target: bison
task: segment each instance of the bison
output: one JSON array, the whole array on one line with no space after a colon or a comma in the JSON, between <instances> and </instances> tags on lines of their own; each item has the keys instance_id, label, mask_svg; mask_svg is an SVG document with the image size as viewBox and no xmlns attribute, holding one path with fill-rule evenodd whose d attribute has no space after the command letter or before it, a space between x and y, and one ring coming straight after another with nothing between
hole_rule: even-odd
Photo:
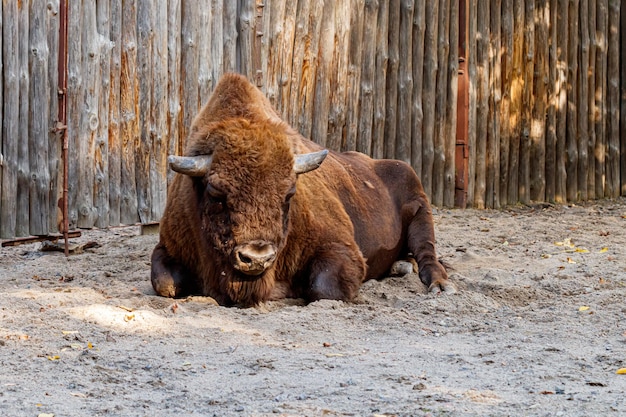
<instances>
[{"instance_id":1,"label":"bison","mask_svg":"<svg viewBox=\"0 0 626 417\"><path fill-rule=\"evenodd\" d=\"M157 295L172 297L191 295L210 296L222 305L247 307L269 300L288 298L352 300L356 295L364 280L384 278L397 259L412 257L417 263L421 281L432 291L454 291L444 267L436 255L434 229L431 207L418 177L409 165L396 160L376 160L357 152L334 153L303 137L282 120L262 92L241 75L227 74L219 82L209 100L192 122L184 156L169 156L169 164L176 173L169 187L166 207L160 226L159 242L152 253L151 280Z\"/></svg>"}]
</instances>

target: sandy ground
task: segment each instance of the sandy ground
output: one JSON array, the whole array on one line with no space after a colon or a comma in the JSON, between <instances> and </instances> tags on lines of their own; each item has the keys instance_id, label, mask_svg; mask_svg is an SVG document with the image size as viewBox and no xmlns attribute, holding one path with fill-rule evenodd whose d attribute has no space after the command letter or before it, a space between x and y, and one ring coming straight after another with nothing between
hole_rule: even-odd
<instances>
[{"instance_id":1,"label":"sandy ground","mask_svg":"<svg viewBox=\"0 0 626 417\"><path fill-rule=\"evenodd\" d=\"M439 254L455 268L450 275L461 291L451 296L428 294L416 275L365 283L355 303L323 301L305 305L294 299L247 309L217 307L207 297L173 300L155 296L149 281L149 258L158 236L141 234L138 227L85 232L71 243L97 242L99 246L65 258L62 253L41 251L40 242L0 251L0 416L444 416L626 416L626 376L616 372L626 366L626 199L579 206L515 208L503 211L435 210Z\"/></svg>"}]
</instances>

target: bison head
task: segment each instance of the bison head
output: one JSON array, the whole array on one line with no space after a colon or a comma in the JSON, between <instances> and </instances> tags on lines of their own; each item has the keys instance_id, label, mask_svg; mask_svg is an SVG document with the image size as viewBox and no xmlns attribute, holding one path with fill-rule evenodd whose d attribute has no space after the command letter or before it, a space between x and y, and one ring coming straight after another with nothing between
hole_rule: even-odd
<instances>
[{"instance_id":1,"label":"bison head","mask_svg":"<svg viewBox=\"0 0 626 417\"><path fill-rule=\"evenodd\" d=\"M312 153L294 154L285 125L273 122L251 122L245 119L231 119L212 124L201 131L193 132L187 152L188 156L170 156L168 162L174 171L191 177L199 210L202 235L208 247L216 250L213 261L222 280L230 281L255 280L269 271L286 242L289 225L290 200L296 192L297 175L311 171L319 167L327 154L327 149Z\"/></svg>"}]
</instances>

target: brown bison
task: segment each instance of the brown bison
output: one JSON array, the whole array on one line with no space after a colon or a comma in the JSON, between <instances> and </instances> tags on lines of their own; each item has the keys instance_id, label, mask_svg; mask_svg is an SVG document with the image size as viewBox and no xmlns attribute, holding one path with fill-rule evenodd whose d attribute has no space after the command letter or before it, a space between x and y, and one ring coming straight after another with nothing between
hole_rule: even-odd
<instances>
[{"instance_id":1,"label":"brown bison","mask_svg":"<svg viewBox=\"0 0 626 417\"><path fill-rule=\"evenodd\" d=\"M184 157L170 156L169 163L176 174L169 188L167 204L160 228L160 240L152 255L151 281L157 294L170 297L198 294L212 297L223 305L251 306L263 301L288 297L303 298L309 301L321 299L352 300L364 280L383 278L397 259L409 256L417 261L420 279L432 291L453 290L445 269L437 259L431 208L418 177L407 164L394 160L375 160L356 152L339 153L327 150L301 136L280 118L260 91L240 75L228 74L221 79L210 99L193 121Z\"/></svg>"}]
</instances>

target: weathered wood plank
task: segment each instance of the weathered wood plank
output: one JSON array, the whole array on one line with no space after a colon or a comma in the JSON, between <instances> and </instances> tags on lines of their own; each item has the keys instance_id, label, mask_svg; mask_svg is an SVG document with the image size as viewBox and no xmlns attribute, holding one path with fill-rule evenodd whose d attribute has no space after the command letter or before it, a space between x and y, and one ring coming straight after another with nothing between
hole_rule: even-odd
<instances>
[{"instance_id":1,"label":"weathered wood plank","mask_svg":"<svg viewBox=\"0 0 626 417\"><path fill-rule=\"evenodd\" d=\"M450 45L447 68L448 74L446 109L446 122L444 132L444 147L445 157L444 161L443 192L443 206L448 207L454 207L455 201L455 188L456 184L455 177L456 170L455 165L456 141L457 133L457 114L458 92L459 62L459 28L458 24L459 20L459 1L450 0L449 34L449 45Z\"/></svg>"},{"instance_id":2,"label":"weathered wood plank","mask_svg":"<svg viewBox=\"0 0 626 417\"><path fill-rule=\"evenodd\" d=\"M522 101L524 86L524 82L522 70L524 63L523 57L524 29L524 4L523 0L514 0L513 5L513 18L514 22L513 41L513 47L511 97L510 117L511 125L511 139L509 149L509 162L508 199L508 204L516 204L519 200L519 165L521 138L523 133L521 116L523 109Z\"/></svg>"},{"instance_id":3,"label":"weathered wood plank","mask_svg":"<svg viewBox=\"0 0 626 417\"><path fill-rule=\"evenodd\" d=\"M255 35L254 0L238 0L231 3L238 3L237 12L238 30L237 49L239 68L239 72L244 75L252 82L254 82L254 72L252 66L253 46Z\"/></svg>"},{"instance_id":4,"label":"weathered wood plank","mask_svg":"<svg viewBox=\"0 0 626 417\"><path fill-rule=\"evenodd\" d=\"M397 127L395 158L411 164L412 103L413 99L413 49L412 45L413 37L413 32L412 28L415 3L414 0L401 0L400 5L399 46L399 56L403 58L399 60L398 71L398 103L397 107L398 113L396 121Z\"/></svg>"},{"instance_id":5,"label":"weathered wood plank","mask_svg":"<svg viewBox=\"0 0 626 417\"><path fill-rule=\"evenodd\" d=\"M211 59L215 64L213 67L213 86L215 85L224 73L224 67L223 63L224 59L224 36L223 29L224 9L223 0L211 0L211 11L212 21L210 26L211 38L212 41L210 49ZM200 99L203 104L210 98L208 97L201 97Z\"/></svg>"},{"instance_id":6,"label":"weathered wood plank","mask_svg":"<svg viewBox=\"0 0 626 417\"><path fill-rule=\"evenodd\" d=\"M385 158L396 158L397 122L398 86L399 48L399 33L401 4L400 0L389 0L389 7L388 36L388 56L386 86L386 106L384 135L385 153ZM436 62L436 52L432 59Z\"/></svg>"},{"instance_id":7,"label":"weathered wood plank","mask_svg":"<svg viewBox=\"0 0 626 417\"><path fill-rule=\"evenodd\" d=\"M435 123L434 146L433 173L433 189L431 197L431 202L436 206L442 207L443 203L444 176L445 160L445 145L446 141L445 134L447 96L446 92L448 87L448 73L447 69L448 63L450 45L449 38L449 20L450 0L440 0L438 18L438 69L436 80L437 90L435 101Z\"/></svg>"},{"instance_id":8,"label":"weathered wood plank","mask_svg":"<svg viewBox=\"0 0 626 417\"><path fill-rule=\"evenodd\" d=\"M344 129L346 121L346 108L349 103L346 103L347 97L348 59L348 54L350 29L350 6L349 2L340 2L335 9L336 38L336 44L332 67L336 70L332 72L330 84L334 87L331 90L331 103L329 117L327 139L327 147L336 150L341 150L344 137Z\"/></svg>"},{"instance_id":9,"label":"weathered wood plank","mask_svg":"<svg viewBox=\"0 0 626 417\"><path fill-rule=\"evenodd\" d=\"M386 109L386 93L385 95L388 60L388 43L389 1L379 1L379 5L377 21L375 62L374 101L371 152L372 157L380 159L384 157L384 136Z\"/></svg>"},{"instance_id":10,"label":"weathered wood plank","mask_svg":"<svg viewBox=\"0 0 626 417\"><path fill-rule=\"evenodd\" d=\"M214 67L221 67L221 62L214 59L211 55L211 46L213 42L211 37L212 31L210 29L215 21L212 15L211 0L198 0L198 9L199 19L198 24L201 29L197 31L198 69L198 79L196 80L198 91L198 100L199 98L198 108L204 105L208 100L216 82L213 77L215 72Z\"/></svg>"},{"instance_id":11,"label":"weathered wood plank","mask_svg":"<svg viewBox=\"0 0 626 417\"><path fill-rule=\"evenodd\" d=\"M535 37L532 41L535 45L534 77L533 84L534 105L532 109L530 132L530 178L530 199L536 201L544 201L546 186L546 107L549 100L548 91L548 63L549 43L550 39L548 30L550 9L548 0L537 0L534 12Z\"/></svg>"},{"instance_id":12,"label":"weathered wood plank","mask_svg":"<svg viewBox=\"0 0 626 417\"><path fill-rule=\"evenodd\" d=\"M534 1L525 1L525 8L524 12L525 20L524 26L523 57L523 79L524 87L522 95L522 134L520 147L519 170L518 184L519 186L519 201L523 203L529 203L530 197L531 145L531 136L533 108L535 104L535 100L533 94L534 68L535 43L534 14Z\"/></svg>"},{"instance_id":13,"label":"weathered wood plank","mask_svg":"<svg viewBox=\"0 0 626 417\"><path fill-rule=\"evenodd\" d=\"M200 16L197 11L198 1L182 1L182 8L181 52L182 56L181 70L182 90L182 111L181 140L184 142L188 135L190 126L198 110L200 101L198 86L199 63L198 40L198 35ZM222 26L219 21L214 23L222 28Z\"/></svg>"},{"instance_id":14,"label":"weathered wood plank","mask_svg":"<svg viewBox=\"0 0 626 417\"><path fill-rule=\"evenodd\" d=\"M578 132L577 138L578 144L578 176L577 180L578 198L582 200L587 200L588 192L587 194L588 156L589 141L588 122L589 108L588 103L589 97L588 81L589 73L589 29L588 0L580 0L579 7L580 7L579 16L579 67L577 83L577 110Z\"/></svg>"},{"instance_id":15,"label":"weathered wood plank","mask_svg":"<svg viewBox=\"0 0 626 417\"><path fill-rule=\"evenodd\" d=\"M595 89L596 55L596 22L597 18L596 11L596 6L597 0L588 0L588 25L589 47L589 68L587 74L588 92L587 96L588 108L587 122L588 142L587 150L588 162L586 174L587 176L587 195L588 199L596 199L595 188L595 144L596 140L595 129L595 118L596 114L595 101L596 87Z\"/></svg>"},{"instance_id":16,"label":"weathered wood plank","mask_svg":"<svg viewBox=\"0 0 626 417\"><path fill-rule=\"evenodd\" d=\"M61 159L62 145L61 131L56 130L59 119L59 103L58 98L59 86L58 82L59 46L59 0L52 0L47 2L47 33L48 61L47 65L49 108L48 123L48 170L50 177L48 206L46 210L48 214L49 233L60 231L60 223L62 219L62 212L58 203L62 195L63 168ZM2 94L0 92L0 103L1 99Z\"/></svg>"},{"instance_id":17,"label":"weathered wood plank","mask_svg":"<svg viewBox=\"0 0 626 417\"><path fill-rule=\"evenodd\" d=\"M19 3L18 11L19 45L18 53L19 71L19 122L18 137L25 139L18 142L18 153L16 162L17 174L16 217L16 236L25 236L29 235L29 181L29 142L27 138L29 137L29 92L30 82L29 59L29 10L28 3Z\"/></svg>"},{"instance_id":18,"label":"weathered wood plank","mask_svg":"<svg viewBox=\"0 0 626 417\"><path fill-rule=\"evenodd\" d=\"M500 122L500 151L499 170L500 174L499 179L499 204L504 205L508 204L509 160L509 151L512 133L511 119L512 119L511 109L513 69L512 63L513 59L514 19L513 18L513 0L502 0L501 9L502 13L501 18L501 54L500 59L502 90L502 95L499 114Z\"/></svg>"},{"instance_id":19,"label":"weathered wood plank","mask_svg":"<svg viewBox=\"0 0 626 417\"><path fill-rule=\"evenodd\" d=\"M559 92L560 88L557 75L558 71L557 48L558 43L557 20L557 8L558 0L549 0L547 4L549 8L549 21L548 34L549 38L548 57L548 97L545 136L546 134L545 147L545 163L546 167L545 182L545 200L553 203L556 199L556 186L558 174L557 158L556 151L557 141L556 122Z\"/></svg>"},{"instance_id":20,"label":"weathered wood plank","mask_svg":"<svg viewBox=\"0 0 626 417\"><path fill-rule=\"evenodd\" d=\"M168 92L168 30L157 30L153 32L152 51L152 64L153 70L151 98L152 106L150 116L150 130L152 150L149 167L150 171L150 212L149 221L158 221L163 214L165 208L167 183L167 157L169 149L168 136L168 111L169 107ZM153 13L153 20L156 28L168 28L168 20L167 7L157 7ZM207 50L208 45L204 45Z\"/></svg>"},{"instance_id":21,"label":"weathered wood plank","mask_svg":"<svg viewBox=\"0 0 626 417\"><path fill-rule=\"evenodd\" d=\"M476 132L476 170L474 198L474 206L481 209L486 207L487 138L488 133L489 105L489 36L490 14L490 0L478 0L477 21L476 63L477 67L476 82L477 95Z\"/></svg>"},{"instance_id":22,"label":"weathered wood plank","mask_svg":"<svg viewBox=\"0 0 626 417\"><path fill-rule=\"evenodd\" d=\"M626 57L626 5L625 1L621 1L620 10L620 30L621 34L620 45L620 92L620 136L620 158L621 186L619 192L621 196L626 196L626 62L623 57Z\"/></svg>"},{"instance_id":23,"label":"weathered wood plank","mask_svg":"<svg viewBox=\"0 0 626 417\"><path fill-rule=\"evenodd\" d=\"M120 216L121 198L121 174L122 166L121 121L122 115L120 111L121 105L120 99L121 81L121 53L122 49L121 45L122 37L121 33L122 23L122 0L111 0L110 5L110 27L109 38L111 43L110 62L110 66L109 70L110 76L110 89L108 109L109 114L108 137L108 154L109 210L109 217L108 221L110 226L117 226L121 224Z\"/></svg>"},{"instance_id":24,"label":"weathered wood plank","mask_svg":"<svg viewBox=\"0 0 626 417\"><path fill-rule=\"evenodd\" d=\"M182 57L182 48L181 44L182 40L181 31L177 30L168 30L168 110L167 117L168 133L167 142L167 153L173 155L180 155L183 151L183 139L182 132L183 130L181 105L182 73L181 63ZM182 28L182 11L181 0L172 0L168 2L168 19L167 23L169 28ZM175 173L166 166L167 185L172 179Z\"/></svg>"},{"instance_id":25,"label":"weathered wood plank","mask_svg":"<svg viewBox=\"0 0 626 417\"><path fill-rule=\"evenodd\" d=\"M423 94L424 56L424 47L426 23L426 16L425 14L426 6L424 1L417 1L414 5L412 36L412 49L411 53L413 62L412 69L413 84L411 114L411 165L416 172L421 174L422 154L422 141L424 110L422 92Z\"/></svg>"},{"instance_id":26,"label":"weathered wood plank","mask_svg":"<svg viewBox=\"0 0 626 417\"><path fill-rule=\"evenodd\" d=\"M440 1L430 1L426 3L425 15L429 17L426 22L424 44L424 68L422 98L424 103L430 103L424 109L423 126L421 179L425 192L429 198L432 197L433 189L433 182L432 178L433 174L434 155L435 117L436 117L434 104L436 99L437 85L438 57L437 53L439 2ZM390 28L392 23L390 20Z\"/></svg>"},{"instance_id":27,"label":"weathered wood plank","mask_svg":"<svg viewBox=\"0 0 626 417\"><path fill-rule=\"evenodd\" d=\"M607 148L606 187L605 196L613 198L618 197L620 193L620 130L619 126L620 120L620 99L619 95L620 91L619 65L620 55L620 31L619 27L620 21L620 0L609 0L608 4L609 18L608 28L607 97Z\"/></svg>"},{"instance_id":28,"label":"weathered wood plank","mask_svg":"<svg viewBox=\"0 0 626 417\"><path fill-rule=\"evenodd\" d=\"M487 164L486 169L485 202L486 207L493 208L499 208L500 203L498 194L499 192L500 166L499 162L500 158L500 128L501 122L499 110L501 105L501 88L502 84L501 73L502 50L501 45L501 26L502 0L491 0L489 14L490 12L490 23L489 62L488 66L489 70L488 82L491 87L489 92L488 107L489 116L487 122L486 157Z\"/></svg>"},{"instance_id":29,"label":"weathered wood plank","mask_svg":"<svg viewBox=\"0 0 626 417\"><path fill-rule=\"evenodd\" d=\"M108 162L109 148L109 111L111 88L111 54L113 46L110 41L110 18L111 14L109 2L97 2L96 18L99 41L97 43L100 62L99 82L101 86L101 92L97 98L98 102L97 112L99 119L95 142L95 164L94 192L94 205L97 212L95 226L99 228L109 227L109 179L110 175Z\"/></svg>"},{"instance_id":30,"label":"weathered wood plank","mask_svg":"<svg viewBox=\"0 0 626 417\"><path fill-rule=\"evenodd\" d=\"M2 46L3 104L1 129L2 145L0 152L2 153L2 172L0 198L0 238L12 238L16 236L17 207L17 174L19 141L8 138L18 138L20 127L19 122L20 106L15 104L20 102L20 93L19 34L17 1L3 2L2 11Z\"/></svg>"},{"instance_id":31,"label":"weathered wood plank","mask_svg":"<svg viewBox=\"0 0 626 417\"><path fill-rule=\"evenodd\" d=\"M557 18L557 47L556 51L557 71L557 82L558 88L557 92L556 115L556 169L555 192L555 201L558 203L563 203L567 201L567 145L567 88L568 66L568 26L569 0L558 0L556 12Z\"/></svg>"},{"instance_id":32,"label":"weathered wood plank","mask_svg":"<svg viewBox=\"0 0 626 417\"><path fill-rule=\"evenodd\" d=\"M284 16L284 27L282 41L279 47L280 52L279 65L279 73L278 78L280 86L277 104L277 109L284 119L291 123L291 119L292 109L290 109L291 86L293 81L292 76L292 59L294 51L294 42L296 26L297 1L286 1Z\"/></svg>"},{"instance_id":33,"label":"weathered wood plank","mask_svg":"<svg viewBox=\"0 0 626 417\"><path fill-rule=\"evenodd\" d=\"M222 24L224 50L223 61L223 72L237 72L237 46L238 38L237 25L237 1L229 0L223 0L223 19Z\"/></svg>"},{"instance_id":34,"label":"weathered wood plank","mask_svg":"<svg viewBox=\"0 0 626 417\"><path fill-rule=\"evenodd\" d=\"M135 160L135 153L139 139L139 86L137 78L137 37L136 33L137 21L137 9L136 0L124 0L122 11L122 38L120 85L120 100L121 122L120 128L121 136L121 170L120 193L121 197L120 208L120 220L122 224L135 224L139 219L137 208L137 194Z\"/></svg>"},{"instance_id":35,"label":"weathered wood plank","mask_svg":"<svg viewBox=\"0 0 626 417\"><path fill-rule=\"evenodd\" d=\"M138 1L137 6L137 74L139 85L139 112L138 116L139 128L139 140L135 149L135 162L137 193L137 207L140 223L146 223L150 221L150 206L152 201L150 177L150 161L153 154L151 133L153 129L150 116L152 107L159 104L152 102L153 77L157 75L153 70L152 56L154 19L154 7L152 2Z\"/></svg>"},{"instance_id":36,"label":"weathered wood plank","mask_svg":"<svg viewBox=\"0 0 626 417\"><path fill-rule=\"evenodd\" d=\"M321 28L316 80L315 87L315 99L313 103L313 109L311 139L323 146L327 145L328 120L330 111L330 107L331 85L330 80L333 70L332 66L333 56L335 52L335 2L324 2L324 8L321 20ZM270 48L270 55L273 54Z\"/></svg>"},{"instance_id":37,"label":"weathered wood plank","mask_svg":"<svg viewBox=\"0 0 626 417\"><path fill-rule=\"evenodd\" d=\"M342 149L348 151L352 151L356 150L356 144L358 128L358 118L360 107L360 85L363 43L362 45L363 27L364 0L353 0L351 3L349 49L348 73L347 82L347 108L345 136Z\"/></svg>"},{"instance_id":38,"label":"weathered wood plank","mask_svg":"<svg viewBox=\"0 0 626 417\"><path fill-rule=\"evenodd\" d=\"M374 88L376 64L376 42L370 41L376 38L379 1L375 0L366 0L364 4L363 25L363 40L361 44L363 48L360 84L360 106L358 120L358 128L356 146L356 150L371 156L372 150L372 136L374 101Z\"/></svg>"},{"instance_id":39,"label":"weathered wood plank","mask_svg":"<svg viewBox=\"0 0 626 417\"><path fill-rule=\"evenodd\" d=\"M567 176L567 197L568 201L578 201L580 196L578 192L578 143L577 139L578 131L577 113L578 93L576 86L576 82L578 78L578 60L579 32L578 28L579 16L579 0L570 0L568 14L568 67L567 90L567 126L566 130L567 136L566 142L567 150L567 158L566 162Z\"/></svg>"},{"instance_id":40,"label":"weathered wood plank","mask_svg":"<svg viewBox=\"0 0 626 417\"><path fill-rule=\"evenodd\" d=\"M476 163L476 145L477 139L476 135L477 119L477 88L469 88L468 97L469 101L468 122L468 148L469 152L468 165L467 200L468 206L474 206L475 193ZM477 65L476 61L477 47L476 37L477 31L477 16L478 0L467 0L469 4L468 30L469 42L467 50L468 58L467 68L468 72L469 80L477 80Z\"/></svg>"},{"instance_id":41,"label":"weathered wood plank","mask_svg":"<svg viewBox=\"0 0 626 417\"><path fill-rule=\"evenodd\" d=\"M596 54L596 62L595 83L596 87L595 96L595 108L594 127L596 138L594 150L595 167L594 171L595 177L595 194L597 198L601 198L605 196L606 173L606 159L607 139L606 135L607 117L607 105L606 101L607 87L607 64L608 58L607 54L608 32L608 0L598 0L596 10L596 23L597 27L596 38L597 45Z\"/></svg>"},{"instance_id":42,"label":"weathered wood plank","mask_svg":"<svg viewBox=\"0 0 626 417\"><path fill-rule=\"evenodd\" d=\"M282 109L280 105L281 87L281 60L283 56L282 47L286 30L285 23L285 2L288 0L276 0L269 3L269 13L270 17L269 30L266 41L270 44L268 48L267 79L265 93L272 106L280 113ZM334 20L325 23L325 24L334 29Z\"/></svg>"}]
</instances>

